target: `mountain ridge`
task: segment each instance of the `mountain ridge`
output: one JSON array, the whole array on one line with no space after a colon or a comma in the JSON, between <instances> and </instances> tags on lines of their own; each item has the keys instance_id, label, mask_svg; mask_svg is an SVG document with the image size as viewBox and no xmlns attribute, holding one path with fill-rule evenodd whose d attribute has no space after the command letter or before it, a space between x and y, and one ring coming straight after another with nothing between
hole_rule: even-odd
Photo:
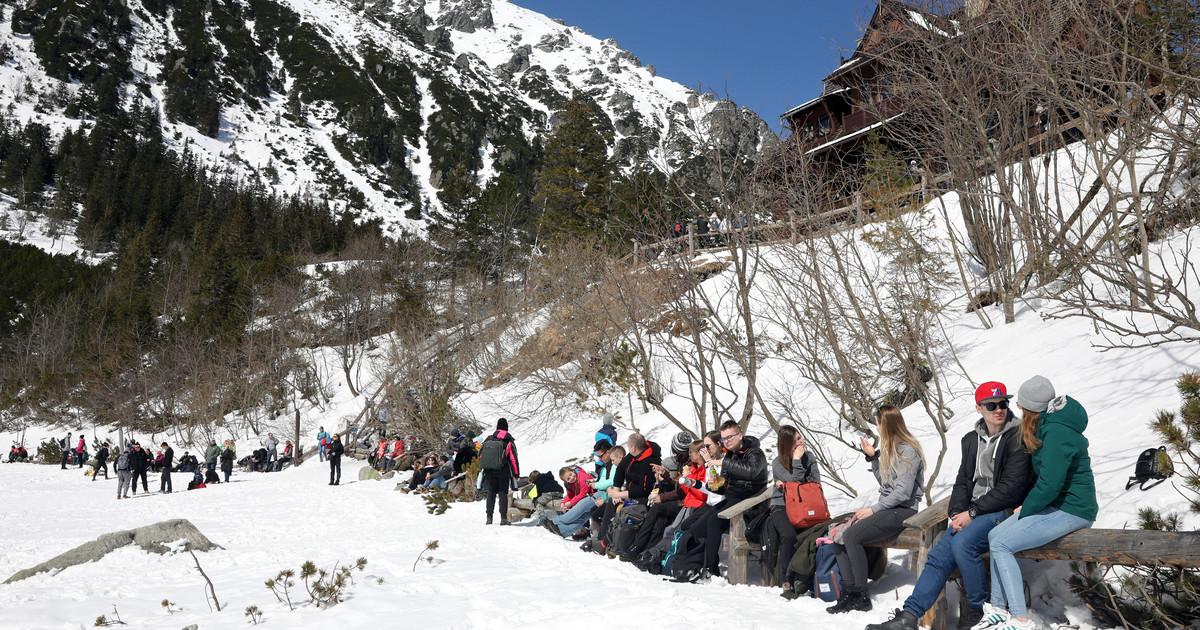
<instances>
[{"instance_id":1,"label":"mountain ridge","mask_svg":"<svg viewBox=\"0 0 1200 630\"><path fill-rule=\"evenodd\" d=\"M193 152L204 165L286 195L306 191L338 211L349 209L362 220L379 219L387 232L424 232L430 218L447 212L438 196L450 177L469 177L482 187L504 173L526 173L534 168L538 142L554 129L559 105L579 93L597 107L611 129L610 155L624 167L649 166L668 172L696 156L708 141L749 156L779 141L754 112L663 78L620 46L503 0L215 0L204 5L173 0L91 0L66 6L43 0L24 3L2 2L0 102L17 121L41 121L56 131L88 125L112 108L151 107L160 114L164 140L172 150Z\"/></svg>"}]
</instances>

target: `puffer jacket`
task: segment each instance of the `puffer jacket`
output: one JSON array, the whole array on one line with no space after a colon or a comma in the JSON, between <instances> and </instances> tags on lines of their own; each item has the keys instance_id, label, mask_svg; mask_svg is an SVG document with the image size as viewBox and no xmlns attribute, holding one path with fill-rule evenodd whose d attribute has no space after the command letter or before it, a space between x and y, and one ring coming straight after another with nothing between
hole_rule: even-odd
<instances>
[{"instance_id":1,"label":"puffer jacket","mask_svg":"<svg viewBox=\"0 0 1200 630\"><path fill-rule=\"evenodd\" d=\"M741 448L736 451L726 451L721 470L726 482L723 488L727 501L735 503L758 494L768 485L768 468L765 454L760 447L760 441L752 436L743 436Z\"/></svg>"}]
</instances>

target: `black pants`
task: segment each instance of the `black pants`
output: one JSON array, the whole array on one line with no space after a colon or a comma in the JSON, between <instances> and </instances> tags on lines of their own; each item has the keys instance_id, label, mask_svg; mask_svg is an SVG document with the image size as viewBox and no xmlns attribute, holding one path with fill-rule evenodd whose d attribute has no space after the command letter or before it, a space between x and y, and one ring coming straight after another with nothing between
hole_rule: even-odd
<instances>
[{"instance_id":1,"label":"black pants","mask_svg":"<svg viewBox=\"0 0 1200 630\"><path fill-rule=\"evenodd\" d=\"M916 514L916 510L905 508L894 508L878 512L867 518L856 522L846 530L842 544L836 545L837 563L845 585L849 589L862 589L866 587L869 573L868 559L863 545L887 539L901 532L904 528L903 521Z\"/></svg>"},{"instance_id":2,"label":"black pants","mask_svg":"<svg viewBox=\"0 0 1200 630\"><path fill-rule=\"evenodd\" d=\"M502 521L506 521L508 517L508 491L511 477L505 472L500 474L485 473L483 479L486 490L486 514L491 520L498 497L499 501L500 515Z\"/></svg>"},{"instance_id":3,"label":"black pants","mask_svg":"<svg viewBox=\"0 0 1200 630\"><path fill-rule=\"evenodd\" d=\"M423 485L426 479L427 473L421 469L415 469L408 487L410 491L421 485Z\"/></svg>"},{"instance_id":4,"label":"black pants","mask_svg":"<svg viewBox=\"0 0 1200 630\"><path fill-rule=\"evenodd\" d=\"M108 467L106 461L99 461L93 475L93 482L99 475L102 469L105 479L109 479L108 471Z\"/></svg>"},{"instance_id":5,"label":"black pants","mask_svg":"<svg viewBox=\"0 0 1200 630\"><path fill-rule=\"evenodd\" d=\"M64 449L61 454L61 468L66 469L67 464L68 460L73 454L73 452L67 449Z\"/></svg>"},{"instance_id":6,"label":"black pants","mask_svg":"<svg viewBox=\"0 0 1200 630\"><path fill-rule=\"evenodd\" d=\"M340 456L335 456L328 459L330 466L330 483L334 485L340 485L341 467Z\"/></svg>"},{"instance_id":7,"label":"black pants","mask_svg":"<svg viewBox=\"0 0 1200 630\"><path fill-rule=\"evenodd\" d=\"M720 518L718 513L733 504L727 499L718 503L699 517L691 528L694 537L703 537L704 547L705 566L712 576L719 576L719 553L723 534L729 531L729 520Z\"/></svg>"},{"instance_id":8,"label":"black pants","mask_svg":"<svg viewBox=\"0 0 1200 630\"><path fill-rule=\"evenodd\" d=\"M797 539L797 531L788 518L785 506L772 506L765 533L766 542L763 561L764 569L774 576L776 585L784 581L784 575L794 553Z\"/></svg>"},{"instance_id":9,"label":"black pants","mask_svg":"<svg viewBox=\"0 0 1200 630\"><path fill-rule=\"evenodd\" d=\"M173 487L170 468L164 466L160 482L160 492L173 492Z\"/></svg>"},{"instance_id":10,"label":"black pants","mask_svg":"<svg viewBox=\"0 0 1200 630\"><path fill-rule=\"evenodd\" d=\"M138 479L140 478L142 482L144 492L148 492L148 482L147 469L142 469L133 471L133 479L131 485L132 489L136 494L136 487Z\"/></svg>"},{"instance_id":11,"label":"black pants","mask_svg":"<svg viewBox=\"0 0 1200 630\"><path fill-rule=\"evenodd\" d=\"M651 505L643 522L637 532L631 545L631 552L640 552L646 550L650 544L660 538L664 530L676 517L681 509L681 501L675 500Z\"/></svg>"}]
</instances>

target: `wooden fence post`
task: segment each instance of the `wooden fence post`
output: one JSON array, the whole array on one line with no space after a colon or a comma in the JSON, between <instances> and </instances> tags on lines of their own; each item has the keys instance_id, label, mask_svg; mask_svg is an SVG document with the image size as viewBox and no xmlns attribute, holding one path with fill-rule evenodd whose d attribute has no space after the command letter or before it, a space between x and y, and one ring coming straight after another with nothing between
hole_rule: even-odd
<instances>
[{"instance_id":1,"label":"wooden fence post","mask_svg":"<svg viewBox=\"0 0 1200 630\"><path fill-rule=\"evenodd\" d=\"M790 209L788 213L791 242L793 245L798 243L798 234L796 226L796 213Z\"/></svg>"},{"instance_id":2,"label":"wooden fence post","mask_svg":"<svg viewBox=\"0 0 1200 630\"><path fill-rule=\"evenodd\" d=\"M687 240L689 257L694 257L696 246L696 238L692 223L688 223L687 230Z\"/></svg>"}]
</instances>

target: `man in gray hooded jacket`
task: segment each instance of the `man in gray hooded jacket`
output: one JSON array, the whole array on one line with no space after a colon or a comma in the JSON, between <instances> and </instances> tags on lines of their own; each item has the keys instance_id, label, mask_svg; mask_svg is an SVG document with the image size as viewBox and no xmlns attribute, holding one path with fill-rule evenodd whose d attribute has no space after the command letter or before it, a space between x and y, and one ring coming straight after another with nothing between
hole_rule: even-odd
<instances>
[{"instance_id":1,"label":"man in gray hooded jacket","mask_svg":"<svg viewBox=\"0 0 1200 630\"><path fill-rule=\"evenodd\" d=\"M931 551L911 595L890 621L867 626L867 630L916 630L920 619L935 603L951 573L957 568L962 576L968 602L967 614L959 621L958 628L970 628L982 618L982 607L988 596L987 577L982 554L988 550L988 533L1023 502L1031 484L1031 458L1022 445L1019 419L1008 409L1010 396L1001 382L987 382L976 389L976 410L981 416L974 429L962 437L962 458L948 508L950 519L948 529Z\"/></svg>"}]
</instances>

